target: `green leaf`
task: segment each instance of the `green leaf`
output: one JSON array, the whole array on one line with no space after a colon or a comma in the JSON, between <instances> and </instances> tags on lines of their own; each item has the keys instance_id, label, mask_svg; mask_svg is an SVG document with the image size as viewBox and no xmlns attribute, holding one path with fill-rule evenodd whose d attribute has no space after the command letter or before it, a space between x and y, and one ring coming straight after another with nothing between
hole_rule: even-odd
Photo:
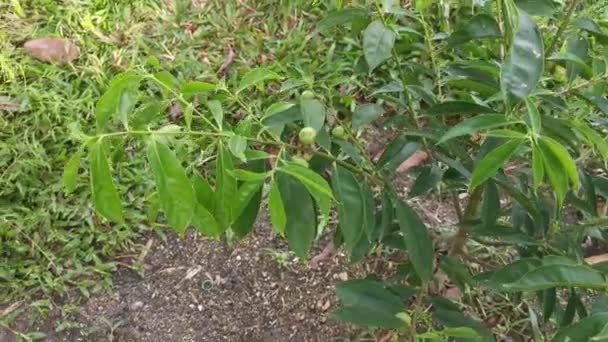
<instances>
[{"instance_id":1,"label":"green leaf","mask_svg":"<svg viewBox=\"0 0 608 342\"><path fill-rule=\"evenodd\" d=\"M509 283L503 284L503 289L510 291L535 291L547 289L554 287L577 287L601 290L606 288L606 280L603 274L587 266L581 265L574 265L552 264L539 267L529 271L516 281Z\"/></svg>"},{"instance_id":2,"label":"green leaf","mask_svg":"<svg viewBox=\"0 0 608 342\"><path fill-rule=\"evenodd\" d=\"M215 121L220 129L222 128L224 115L221 102L216 100L211 100L207 102L207 106L209 109Z\"/></svg>"},{"instance_id":3,"label":"green leaf","mask_svg":"<svg viewBox=\"0 0 608 342\"><path fill-rule=\"evenodd\" d=\"M173 97L173 92L175 92L178 85L178 81L172 74L167 71L161 71L153 75L155 80L163 86L160 87L164 98L168 98Z\"/></svg>"},{"instance_id":4,"label":"green leaf","mask_svg":"<svg viewBox=\"0 0 608 342\"><path fill-rule=\"evenodd\" d=\"M528 272L541 266L541 260L534 258L522 258L494 272L485 284L489 288L497 290L506 290L505 284L513 283L520 279Z\"/></svg>"},{"instance_id":5,"label":"green leaf","mask_svg":"<svg viewBox=\"0 0 608 342\"><path fill-rule=\"evenodd\" d=\"M248 170L239 169L237 169L233 171L232 170L231 174L235 179L243 181L257 181L266 179L269 175L270 174L266 172L264 173L253 172Z\"/></svg>"},{"instance_id":6,"label":"green leaf","mask_svg":"<svg viewBox=\"0 0 608 342\"><path fill-rule=\"evenodd\" d=\"M370 72L372 71L382 63L391 57L393 47L395 42L396 34L389 28L385 27L381 21L377 20L369 24L364 33L363 40L363 50L367 64L368 64Z\"/></svg>"},{"instance_id":7,"label":"green leaf","mask_svg":"<svg viewBox=\"0 0 608 342\"><path fill-rule=\"evenodd\" d=\"M247 140L244 136L235 135L230 138L228 142L228 147L232 154L237 158L243 162L247 161L246 160L245 151L247 148Z\"/></svg>"},{"instance_id":8,"label":"green leaf","mask_svg":"<svg viewBox=\"0 0 608 342\"><path fill-rule=\"evenodd\" d=\"M214 192L209 184L206 179L201 176L197 174L193 178L192 182L195 195L197 202L205 207L208 211L213 212L215 207L215 203Z\"/></svg>"},{"instance_id":9,"label":"green leaf","mask_svg":"<svg viewBox=\"0 0 608 342\"><path fill-rule=\"evenodd\" d=\"M137 109L135 111L132 122L132 128L135 130L145 130L149 124L158 122L162 116L160 112L164 110L159 101L152 100L148 100L149 102L144 104Z\"/></svg>"},{"instance_id":10,"label":"green leaf","mask_svg":"<svg viewBox=\"0 0 608 342\"><path fill-rule=\"evenodd\" d=\"M212 92L216 90L216 86L210 83L197 81L192 81L185 83L182 87L180 91L183 97L186 101L190 101L194 96L201 93Z\"/></svg>"},{"instance_id":11,"label":"green leaf","mask_svg":"<svg viewBox=\"0 0 608 342\"><path fill-rule=\"evenodd\" d=\"M217 222L209 210L199 203L198 202L195 206L194 212L192 218L192 224L199 232L205 236L209 236L213 237L217 239L221 236L222 231Z\"/></svg>"},{"instance_id":12,"label":"green leaf","mask_svg":"<svg viewBox=\"0 0 608 342\"><path fill-rule=\"evenodd\" d=\"M316 233L316 216L313 201L306 188L300 181L284 173L276 173L276 179L284 206L287 219L285 229L290 249L301 259L307 259L308 251Z\"/></svg>"},{"instance_id":13,"label":"green leaf","mask_svg":"<svg viewBox=\"0 0 608 342\"><path fill-rule=\"evenodd\" d=\"M450 35L447 41L449 46L456 46L472 40L488 38L501 37L500 30L497 23L491 16L484 14L474 16L470 19L461 27Z\"/></svg>"},{"instance_id":14,"label":"green leaf","mask_svg":"<svg viewBox=\"0 0 608 342\"><path fill-rule=\"evenodd\" d=\"M444 335L457 338L473 339L477 339L480 337L479 333L475 330L469 327L456 327L452 328L448 328L442 331Z\"/></svg>"},{"instance_id":15,"label":"green leaf","mask_svg":"<svg viewBox=\"0 0 608 342\"><path fill-rule=\"evenodd\" d=\"M498 130L493 130L486 132L486 136L489 137L499 138L514 139L523 139L527 138L527 135L523 133L517 131L505 129L496 129Z\"/></svg>"},{"instance_id":16,"label":"green leaf","mask_svg":"<svg viewBox=\"0 0 608 342\"><path fill-rule=\"evenodd\" d=\"M493 177L500 168L506 163L522 144L522 140L511 140L489 152L483 159L481 159L475 168L472 175L469 187L470 190L474 189L489 178Z\"/></svg>"},{"instance_id":17,"label":"green leaf","mask_svg":"<svg viewBox=\"0 0 608 342\"><path fill-rule=\"evenodd\" d=\"M121 103L123 99L123 93L126 91L134 91L138 88L142 77L134 72L127 72L116 75L112 80L108 88L98 101L95 108L95 114L97 127L98 131L103 129L112 116L118 114L120 109Z\"/></svg>"},{"instance_id":18,"label":"green leaf","mask_svg":"<svg viewBox=\"0 0 608 342\"><path fill-rule=\"evenodd\" d=\"M525 11L519 10L519 23L518 30L514 37L512 46L501 68L501 86L505 102L510 108L517 102L525 98L535 89L544 68L544 50L542 37L538 28L530 16Z\"/></svg>"},{"instance_id":19,"label":"green leaf","mask_svg":"<svg viewBox=\"0 0 608 342\"><path fill-rule=\"evenodd\" d=\"M447 274L454 284L455 284L461 289L463 293L466 291L466 286L475 286L475 280L471 276L466 266L456 259L448 256L442 258L440 265L441 269Z\"/></svg>"},{"instance_id":20,"label":"green leaf","mask_svg":"<svg viewBox=\"0 0 608 342\"><path fill-rule=\"evenodd\" d=\"M528 13L528 14L536 16L552 16L557 9L557 7L553 1L554 0L515 0L516 5L520 8Z\"/></svg>"},{"instance_id":21,"label":"green leaf","mask_svg":"<svg viewBox=\"0 0 608 342\"><path fill-rule=\"evenodd\" d=\"M555 288L551 288L543 291L542 299L543 303L543 318L545 322L548 322L553 314L557 300L557 293Z\"/></svg>"},{"instance_id":22,"label":"green leaf","mask_svg":"<svg viewBox=\"0 0 608 342\"><path fill-rule=\"evenodd\" d=\"M548 150L555 156L565 171L572 182L574 189L578 190L581 184L579 178L578 174L577 167L574 161L571 157L566 148L559 143L553 139L545 136L540 138L539 143L543 150L546 155Z\"/></svg>"},{"instance_id":23,"label":"green leaf","mask_svg":"<svg viewBox=\"0 0 608 342\"><path fill-rule=\"evenodd\" d=\"M489 181L485 183L483 194L481 209L481 217L484 229L489 230L493 229L497 221L500 216L500 199L497 186L495 182Z\"/></svg>"},{"instance_id":24,"label":"green leaf","mask_svg":"<svg viewBox=\"0 0 608 342\"><path fill-rule=\"evenodd\" d=\"M402 303L401 298L385 288L382 283L374 280L361 279L359 280L352 280L338 284L336 287L336 293L343 307L339 310L330 314L332 319L343 321L358 325L395 329L403 328L406 324L396 316L400 313L406 312L407 308Z\"/></svg>"},{"instance_id":25,"label":"green leaf","mask_svg":"<svg viewBox=\"0 0 608 342\"><path fill-rule=\"evenodd\" d=\"M484 341L493 342L495 339L492 333L483 323L466 316L461 312L454 308L451 308L452 305L457 306L448 300L445 300L450 303L450 307L442 307L438 302L439 298L435 297L433 300L433 305L435 309L432 316L443 325L447 327L467 327L473 329L481 336L480 341Z\"/></svg>"},{"instance_id":26,"label":"green leaf","mask_svg":"<svg viewBox=\"0 0 608 342\"><path fill-rule=\"evenodd\" d=\"M560 329L554 337L552 342L584 341L589 341L603 330L608 320L608 313L598 313L600 314L593 315L581 320L574 324L564 328Z\"/></svg>"},{"instance_id":27,"label":"green leaf","mask_svg":"<svg viewBox=\"0 0 608 342\"><path fill-rule=\"evenodd\" d=\"M63 176L63 181L66 193L72 193L76 188L77 184L78 172L83 153L83 147L81 147L72 156L68 161L65 166Z\"/></svg>"},{"instance_id":28,"label":"green leaf","mask_svg":"<svg viewBox=\"0 0 608 342\"><path fill-rule=\"evenodd\" d=\"M592 35L602 44L608 44L608 34L604 33L600 26L591 19L586 17L582 17L575 20L572 24L572 26L576 27L590 33Z\"/></svg>"},{"instance_id":29,"label":"green leaf","mask_svg":"<svg viewBox=\"0 0 608 342\"><path fill-rule=\"evenodd\" d=\"M525 100L528 112L529 122L530 120L530 126L532 129L532 131L535 136L539 136L542 128L541 117L536 106L530 99Z\"/></svg>"},{"instance_id":30,"label":"green leaf","mask_svg":"<svg viewBox=\"0 0 608 342\"><path fill-rule=\"evenodd\" d=\"M161 206L167 218L168 223L179 233L183 234L193 215L196 203L196 199L193 187L184 170L171 150L164 144L157 140L153 139L148 143L147 150L147 157L155 179L156 186L160 201Z\"/></svg>"},{"instance_id":31,"label":"green leaf","mask_svg":"<svg viewBox=\"0 0 608 342\"><path fill-rule=\"evenodd\" d=\"M533 186L535 190L539 188L542 184L544 180L545 171L544 166L544 158L542 150L537 146L533 146L532 151L532 162L533 182Z\"/></svg>"},{"instance_id":32,"label":"green leaf","mask_svg":"<svg viewBox=\"0 0 608 342\"><path fill-rule=\"evenodd\" d=\"M515 38L516 32L519 25L520 16L519 14L519 10L514 1L515 0L500 0L500 5L503 15L503 21L506 44L507 47L511 47Z\"/></svg>"},{"instance_id":33,"label":"green leaf","mask_svg":"<svg viewBox=\"0 0 608 342\"><path fill-rule=\"evenodd\" d=\"M434 251L432 242L426 227L412 208L402 201L396 202L396 214L399 225L404 237L407 248L409 258L418 276L425 282L431 281L433 274Z\"/></svg>"},{"instance_id":34,"label":"green leaf","mask_svg":"<svg viewBox=\"0 0 608 342\"><path fill-rule=\"evenodd\" d=\"M326 115L325 107L317 100L313 99L300 99L300 106L302 118L304 122L304 126L313 128L318 131L323 127L325 121Z\"/></svg>"},{"instance_id":35,"label":"green leaf","mask_svg":"<svg viewBox=\"0 0 608 342\"><path fill-rule=\"evenodd\" d=\"M278 182L273 182L270 190L269 199L269 209L271 221L275 232L284 237L285 233L286 224L287 220L284 205L279 188Z\"/></svg>"},{"instance_id":36,"label":"green leaf","mask_svg":"<svg viewBox=\"0 0 608 342\"><path fill-rule=\"evenodd\" d=\"M447 101L433 106L427 110L427 114L438 115L444 115L467 114L475 114L492 113L496 112L491 108L474 103L470 102L458 101Z\"/></svg>"},{"instance_id":37,"label":"green leaf","mask_svg":"<svg viewBox=\"0 0 608 342\"><path fill-rule=\"evenodd\" d=\"M437 143L443 143L451 139L464 135L470 135L478 131L493 128L510 125L517 123L513 121L508 121L505 115L501 114L488 114L484 115L481 115L465 120L448 130L440 139Z\"/></svg>"},{"instance_id":38,"label":"green leaf","mask_svg":"<svg viewBox=\"0 0 608 342\"><path fill-rule=\"evenodd\" d=\"M418 142L412 142L408 141L407 137L403 135L400 135L392 141L384 151L378 162L378 167L381 167L393 173L400 165L417 151L419 150L420 146Z\"/></svg>"},{"instance_id":39,"label":"green leaf","mask_svg":"<svg viewBox=\"0 0 608 342\"><path fill-rule=\"evenodd\" d=\"M352 123L353 129L357 130L358 129L369 124L381 116L384 112L383 107L377 104L369 103L357 106L353 114Z\"/></svg>"},{"instance_id":40,"label":"green leaf","mask_svg":"<svg viewBox=\"0 0 608 342\"><path fill-rule=\"evenodd\" d=\"M403 92L404 88L402 82L398 80L394 81L392 81L379 88L373 92L369 95L370 97L376 95L388 93Z\"/></svg>"},{"instance_id":41,"label":"green leaf","mask_svg":"<svg viewBox=\"0 0 608 342\"><path fill-rule=\"evenodd\" d=\"M587 59L589 50L589 43L585 37L580 37L573 35L568 37L566 43L566 51L568 55L576 56L577 61L569 61L566 65L567 72L568 78L568 82L572 82L582 71L584 75L591 76L592 72L591 68L585 63L585 59Z\"/></svg>"},{"instance_id":42,"label":"green leaf","mask_svg":"<svg viewBox=\"0 0 608 342\"><path fill-rule=\"evenodd\" d=\"M356 19L363 20L367 19L369 17L368 12L362 9L354 8L348 8L331 12L320 21L317 25L317 29L322 32L326 31L335 27L351 23Z\"/></svg>"},{"instance_id":43,"label":"green leaf","mask_svg":"<svg viewBox=\"0 0 608 342\"><path fill-rule=\"evenodd\" d=\"M581 97L589 103L595 106L603 113L607 115L608 115L608 100L601 95L595 94L591 92L577 92L579 93L575 93L580 97Z\"/></svg>"},{"instance_id":44,"label":"green leaf","mask_svg":"<svg viewBox=\"0 0 608 342\"><path fill-rule=\"evenodd\" d=\"M608 143L605 139L600 136L598 132L582 121L573 121L572 123L575 128L587 139L588 143L594 146L597 150L599 154L604 161L608 161Z\"/></svg>"},{"instance_id":45,"label":"green leaf","mask_svg":"<svg viewBox=\"0 0 608 342\"><path fill-rule=\"evenodd\" d=\"M263 180L244 182L238 189L236 204L233 213L234 221L231 226L232 229L236 236L241 238L247 235L253 229L261 204Z\"/></svg>"},{"instance_id":46,"label":"green leaf","mask_svg":"<svg viewBox=\"0 0 608 342\"><path fill-rule=\"evenodd\" d=\"M273 80L277 80L282 78L279 75L272 71L268 69L264 68L257 68L250 71L246 74L242 78L238 87L237 92L238 93L252 86L258 85L266 81Z\"/></svg>"},{"instance_id":47,"label":"green leaf","mask_svg":"<svg viewBox=\"0 0 608 342\"><path fill-rule=\"evenodd\" d=\"M284 112L294 106L295 104L288 102L276 102L269 106L264 112L264 117L268 117L278 113Z\"/></svg>"},{"instance_id":48,"label":"green leaf","mask_svg":"<svg viewBox=\"0 0 608 342\"><path fill-rule=\"evenodd\" d=\"M424 167L422 171L418 176L411 187L407 197L412 198L417 196L425 194L429 192L436 187L439 182L442 178L443 174L443 170L435 165Z\"/></svg>"},{"instance_id":49,"label":"green leaf","mask_svg":"<svg viewBox=\"0 0 608 342\"><path fill-rule=\"evenodd\" d=\"M363 204L362 221L363 227L363 231L366 233L363 237L363 239L370 240L374 231L375 225L375 215L374 217L376 207L375 202L373 191L367 182L363 181L360 185L361 193L361 197Z\"/></svg>"},{"instance_id":50,"label":"green leaf","mask_svg":"<svg viewBox=\"0 0 608 342\"><path fill-rule=\"evenodd\" d=\"M359 182L351 172L341 166L335 166L332 175L332 185L336 195L340 230L348 250L351 252L363 234L363 216L364 204L362 200Z\"/></svg>"},{"instance_id":51,"label":"green leaf","mask_svg":"<svg viewBox=\"0 0 608 342\"><path fill-rule=\"evenodd\" d=\"M317 193L328 198L333 199L333 195L330 187L326 180L321 176L312 170L295 163L291 162L283 165L278 168L278 171L286 173L297 179L301 181L311 193Z\"/></svg>"},{"instance_id":52,"label":"green leaf","mask_svg":"<svg viewBox=\"0 0 608 342\"><path fill-rule=\"evenodd\" d=\"M223 231L229 228L230 224L235 218L233 214L234 210L234 199L237 194L237 181L232 175L234 168L233 162L230 155L223 144L219 145L216 166L215 208L214 215Z\"/></svg>"},{"instance_id":53,"label":"green leaf","mask_svg":"<svg viewBox=\"0 0 608 342\"><path fill-rule=\"evenodd\" d=\"M109 165L104 150L104 145L102 139L98 139L89 149L90 178L92 193L96 211L102 216L111 221L119 223L124 223L122 208L122 204L117 191L113 183Z\"/></svg>"}]
</instances>

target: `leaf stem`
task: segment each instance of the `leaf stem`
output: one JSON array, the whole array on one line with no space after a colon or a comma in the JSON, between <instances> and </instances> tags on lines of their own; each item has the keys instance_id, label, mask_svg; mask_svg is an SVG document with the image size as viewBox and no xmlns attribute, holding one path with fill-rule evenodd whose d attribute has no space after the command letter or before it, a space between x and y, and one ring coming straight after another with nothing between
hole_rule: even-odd
<instances>
[{"instance_id":1,"label":"leaf stem","mask_svg":"<svg viewBox=\"0 0 608 342\"><path fill-rule=\"evenodd\" d=\"M470 222L473 218L476 213L479 206L481 202L482 196L482 191L483 187L477 186L471 194L466 207L462 215L462 218L459 222L459 229L455 237L449 254L453 256L460 253L468 237L469 233L469 226Z\"/></svg>"}]
</instances>

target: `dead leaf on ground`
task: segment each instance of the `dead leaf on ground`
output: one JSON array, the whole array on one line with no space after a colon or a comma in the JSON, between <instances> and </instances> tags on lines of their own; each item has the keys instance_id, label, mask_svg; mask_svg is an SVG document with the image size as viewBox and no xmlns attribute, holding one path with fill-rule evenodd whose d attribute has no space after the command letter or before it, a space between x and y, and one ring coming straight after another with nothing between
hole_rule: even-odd
<instances>
[{"instance_id":1,"label":"dead leaf on ground","mask_svg":"<svg viewBox=\"0 0 608 342\"><path fill-rule=\"evenodd\" d=\"M399 165L396 171L400 173L405 172L414 167L419 166L423 164L428 160L429 156L428 152L422 151L417 151ZM374 154L373 161L377 162L381 157L385 150L386 149L382 148Z\"/></svg>"},{"instance_id":2,"label":"dead leaf on ground","mask_svg":"<svg viewBox=\"0 0 608 342\"><path fill-rule=\"evenodd\" d=\"M32 57L45 62L61 64L67 64L78 58L80 54L79 48L73 43L66 39L60 38L39 38L37 39L29 40L24 44L24 48L28 54Z\"/></svg>"},{"instance_id":3,"label":"dead leaf on ground","mask_svg":"<svg viewBox=\"0 0 608 342\"><path fill-rule=\"evenodd\" d=\"M604 254L602 254L589 257L585 258L585 262L586 262L591 265L600 264L598 263L608 262L608 253Z\"/></svg>"},{"instance_id":4,"label":"dead leaf on ground","mask_svg":"<svg viewBox=\"0 0 608 342\"><path fill-rule=\"evenodd\" d=\"M16 113L21 111L20 105L19 104L9 97L5 96L0 96L0 112Z\"/></svg>"}]
</instances>

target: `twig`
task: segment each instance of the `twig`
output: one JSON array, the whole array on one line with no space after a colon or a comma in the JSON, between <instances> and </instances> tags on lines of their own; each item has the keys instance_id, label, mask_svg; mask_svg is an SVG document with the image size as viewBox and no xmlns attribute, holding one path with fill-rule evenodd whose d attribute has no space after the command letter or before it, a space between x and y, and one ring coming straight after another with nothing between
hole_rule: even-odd
<instances>
[{"instance_id":1,"label":"twig","mask_svg":"<svg viewBox=\"0 0 608 342\"><path fill-rule=\"evenodd\" d=\"M579 1L577 0L572 0L568 8L565 16L559 27L557 32L554 37L547 50L546 51L545 55L550 55L556 47L562 37L563 34L569 23L573 13L577 6Z\"/></svg>"},{"instance_id":2,"label":"twig","mask_svg":"<svg viewBox=\"0 0 608 342\"><path fill-rule=\"evenodd\" d=\"M231 47L233 46L229 46L228 54L227 54L224 62L219 69L218 68L217 75L218 77L222 77L227 73L234 62L235 60L236 55L235 50Z\"/></svg>"},{"instance_id":3,"label":"twig","mask_svg":"<svg viewBox=\"0 0 608 342\"><path fill-rule=\"evenodd\" d=\"M473 217L476 213L482 197L482 187L477 187L471 194L466 207L459 223L459 229L456 235L451 249L449 253L450 256L456 255L460 253L468 237L469 233L469 224Z\"/></svg>"}]
</instances>

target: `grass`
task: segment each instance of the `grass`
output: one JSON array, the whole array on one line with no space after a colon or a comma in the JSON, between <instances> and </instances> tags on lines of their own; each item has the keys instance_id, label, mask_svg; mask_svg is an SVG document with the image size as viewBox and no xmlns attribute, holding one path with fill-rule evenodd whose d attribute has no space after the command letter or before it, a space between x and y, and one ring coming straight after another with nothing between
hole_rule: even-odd
<instances>
[{"instance_id":1,"label":"grass","mask_svg":"<svg viewBox=\"0 0 608 342\"><path fill-rule=\"evenodd\" d=\"M70 134L70 125L77 122L85 132L94 128L93 107L112 77L119 72L130 69L154 69L156 63L180 80L220 81L216 73L231 48L238 53L225 81L228 85L237 85L240 75L254 67L263 65L282 75L294 88L276 95L259 97L247 105L261 113L273 101L286 98L303 89L311 89L331 99L340 85L349 83L348 92L355 91L356 60L360 57L359 49L352 49L354 42L338 47L314 32L314 23L320 13L337 5L304 1L137 0L132 2L104 0L84 1L19 0L0 3L0 94L19 108L19 112L0 111L0 299L0 305L23 299L48 298L73 293L72 288L85 297L111 284L112 274L121 263L121 255L137 253L140 248L136 237L153 228L146 224L146 192L151 187L148 176L130 170L142 168L143 160L116 155L112 158L121 165L117 179L128 208L128 225L110 226L99 220L92 209L85 168L81 165L81 179L74 194L66 195L61 180L64 165L77 147ZM74 64L62 66L40 62L27 56L21 46L29 39L39 37L65 37L80 46L81 56ZM234 106L232 115L239 115Z\"/></svg>"}]
</instances>

